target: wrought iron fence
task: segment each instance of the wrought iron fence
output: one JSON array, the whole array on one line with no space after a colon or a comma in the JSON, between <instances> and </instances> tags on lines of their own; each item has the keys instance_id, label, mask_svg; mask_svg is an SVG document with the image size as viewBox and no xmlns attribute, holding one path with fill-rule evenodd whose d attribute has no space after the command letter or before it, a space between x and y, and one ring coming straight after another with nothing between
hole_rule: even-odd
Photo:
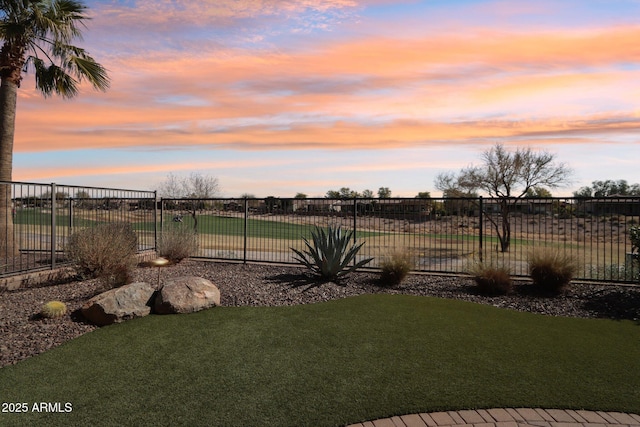
<instances>
[{"instance_id":1,"label":"wrought iron fence","mask_svg":"<svg viewBox=\"0 0 640 427\"><path fill-rule=\"evenodd\" d=\"M640 197L609 198L557 198L497 199L486 198L378 199L296 199L276 198L254 199L162 199L160 216L163 229L178 225L192 227L198 232L199 248L196 257L231 260L288 263L294 263L292 248L304 249L303 237L309 237L315 226L340 225L345 229L353 230L356 240L366 242L359 254L360 258L373 257L372 267L376 267L395 251L406 252L414 257L418 271L445 273L465 273L474 261L508 265L515 276L528 276L527 256L534 250L558 251L573 258L579 265L577 278L585 280L628 282L637 282L639 274L637 255L633 254L628 231L640 221Z\"/></svg>"},{"instance_id":2,"label":"wrought iron fence","mask_svg":"<svg viewBox=\"0 0 640 427\"><path fill-rule=\"evenodd\" d=\"M114 222L130 222L138 234L138 250L155 249L156 233L156 192L65 185L16 182L0 182L0 276L4 276L43 269L50 269L65 263L64 248L68 238L75 230L101 223Z\"/></svg>"},{"instance_id":3,"label":"wrought iron fence","mask_svg":"<svg viewBox=\"0 0 640 427\"><path fill-rule=\"evenodd\" d=\"M155 249L158 233L170 227L192 227L197 231L199 247L195 257L248 262L295 263L291 248L304 249L303 237L309 238L316 226L338 225L353 231L356 241L365 242L358 259L374 257L370 267L376 267L395 252L405 252L413 257L417 271L445 273L465 273L474 262L496 263L509 266L514 275L528 276L527 256L534 250L558 251L575 259L580 265L577 279L637 283L640 277L638 259L629 236L631 228L640 225L640 197L495 199L487 198L398 198L384 199L270 198L163 199L156 201L156 192L47 184L0 182L0 276L53 267L65 262L63 249L68 237L77 229L105 222L130 222L138 234L139 250Z\"/></svg>"}]
</instances>

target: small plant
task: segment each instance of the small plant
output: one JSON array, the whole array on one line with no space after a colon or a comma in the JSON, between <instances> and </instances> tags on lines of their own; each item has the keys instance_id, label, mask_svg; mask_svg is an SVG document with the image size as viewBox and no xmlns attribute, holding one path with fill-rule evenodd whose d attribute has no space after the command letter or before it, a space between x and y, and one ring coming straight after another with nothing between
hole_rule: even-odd
<instances>
[{"instance_id":1,"label":"small plant","mask_svg":"<svg viewBox=\"0 0 640 427\"><path fill-rule=\"evenodd\" d=\"M340 226L335 227L330 225L325 233L324 229L317 226L312 233L313 244L310 243L307 238L303 237L307 250L303 252L293 248L290 249L297 255L294 259L311 270L317 275L326 280L334 281L363 266L373 260L373 258L365 259L350 265L355 259L356 255L364 243L350 245L350 242L353 235L353 230L343 233Z\"/></svg>"},{"instance_id":2,"label":"small plant","mask_svg":"<svg viewBox=\"0 0 640 427\"><path fill-rule=\"evenodd\" d=\"M636 254L640 254L640 226L632 226L629 230L629 237L631 241L632 245L632 253Z\"/></svg>"},{"instance_id":3,"label":"small plant","mask_svg":"<svg viewBox=\"0 0 640 427\"><path fill-rule=\"evenodd\" d=\"M64 316L67 312L67 308L64 302L56 301L49 301L43 305L40 313L43 318L58 318Z\"/></svg>"},{"instance_id":4,"label":"small plant","mask_svg":"<svg viewBox=\"0 0 640 427\"><path fill-rule=\"evenodd\" d=\"M395 251L381 263L381 284L384 286L395 286L400 284L414 267L415 265L413 256L407 251Z\"/></svg>"},{"instance_id":5,"label":"small plant","mask_svg":"<svg viewBox=\"0 0 640 427\"><path fill-rule=\"evenodd\" d=\"M482 294L487 295L503 295L511 293L513 290L513 284L510 269L505 266L494 265L493 263L488 263L478 262L473 264L469 271L473 278L477 286L478 291Z\"/></svg>"},{"instance_id":6,"label":"small plant","mask_svg":"<svg viewBox=\"0 0 640 427\"><path fill-rule=\"evenodd\" d=\"M192 228L185 224L179 224L177 225L168 227L163 230L157 244L158 255L167 259L173 263L178 263L184 259L193 255L197 249L198 245L196 232Z\"/></svg>"},{"instance_id":7,"label":"small plant","mask_svg":"<svg viewBox=\"0 0 640 427\"><path fill-rule=\"evenodd\" d=\"M104 283L107 288L122 286L131 280L132 272L136 264L137 240L136 234L129 223L108 223L89 228L83 229L71 235L65 249L68 259L74 263L80 277L87 279L98 278Z\"/></svg>"},{"instance_id":8,"label":"small plant","mask_svg":"<svg viewBox=\"0 0 640 427\"><path fill-rule=\"evenodd\" d=\"M573 258L557 249L553 250L548 248L535 250L529 253L528 260L529 273L535 286L545 291L555 293L561 293L567 289L578 268L576 263Z\"/></svg>"}]
</instances>

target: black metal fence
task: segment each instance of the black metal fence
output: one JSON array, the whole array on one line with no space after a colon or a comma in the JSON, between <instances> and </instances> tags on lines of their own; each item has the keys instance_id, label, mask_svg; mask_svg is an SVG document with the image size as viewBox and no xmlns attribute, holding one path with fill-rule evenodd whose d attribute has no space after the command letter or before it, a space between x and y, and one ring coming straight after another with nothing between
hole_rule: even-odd
<instances>
[{"instance_id":1,"label":"black metal fence","mask_svg":"<svg viewBox=\"0 0 640 427\"><path fill-rule=\"evenodd\" d=\"M353 231L357 242L364 242L359 258L374 257L370 267L377 267L396 251L412 255L417 271L445 273L464 273L475 262L495 263L509 266L514 275L528 276L527 256L534 250L554 251L576 260L580 266L577 279L637 283L640 275L637 256L632 250L630 229L640 225L640 197L491 199L487 198L445 198L337 199L317 198L297 199L272 197L261 199L156 199L156 192L47 184L0 182L0 277L40 269L49 269L65 262L63 250L69 236L77 229L105 222L130 222L138 234L139 250L154 250L160 232L172 226L193 227L197 232L199 247L195 257L250 262L295 263L291 248L304 249L303 237L309 238L316 226L341 225L344 229Z\"/></svg>"},{"instance_id":2,"label":"black metal fence","mask_svg":"<svg viewBox=\"0 0 640 427\"><path fill-rule=\"evenodd\" d=\"M156 235L156 192L49 184L42 184L18 182L0 182L0 277L31 271L54 268L58 265L64 263L64 247L68 238L75 230L101 223L116 222L130 222L138 234L138 250L155 249Z\"/></svg>"},{"instance_id":3,"label":"black metal fence","mask_svg":"<svg viewBox=\"0 0 640 427\"><path fill-rule=\"evenodd\" d=\"M304 249L303 237L309 237L315 226L340 225L345 229L353 230L357 240L365 243L358 256L375 258L370 266L375 267L396 251L409 253L416 260L416 271L463 274L475 261L509 266L514 275L528 276L527 256L534 250L557 252L571 257L580 265L577 278L585 280L628 282L638 282L639 269L629 236L629 230L640 222L640 197L608 198L538 198L514 199L468 198L319 199L294 199L276 198L254 199L163 199L161 203L161 220L163 229L179 224L196 228L199 240L198 257L233 260L287 263L294 263L292 248Z\"/></svg>"}]
</instances>

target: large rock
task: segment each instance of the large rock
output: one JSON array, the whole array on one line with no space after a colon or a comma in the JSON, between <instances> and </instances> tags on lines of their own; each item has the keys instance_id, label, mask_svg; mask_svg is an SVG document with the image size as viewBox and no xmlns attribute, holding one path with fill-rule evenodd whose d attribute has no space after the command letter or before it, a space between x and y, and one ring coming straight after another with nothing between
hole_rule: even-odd
<instances>
[{"instance_id":1,"label":"large rock","mask_svg":"<svg viewBox=\"0 0 640 427\"><path fill-rule=\"evenodd\" d=\"M90 299L83 305L81 310L86 319L99 326L103 326L138 317L146 316L150 313L152 301L155 290L155 287L145 282L137 282L117 288L109 290Z\"/></svg>"},{"instance_id":2,"label":"large rock","mask_svg":"<svg viewBox=\"0 0 640 427\"><path fill-rule=\"evenodd\" d=\"M220 293L217 287L208 280L203 278L191 276L168 279L159 291L155 299L154 306L154 312L160 314L185 313L190 313L198 311L214 306L220 306Z\"/></svg>"}]
</instances>

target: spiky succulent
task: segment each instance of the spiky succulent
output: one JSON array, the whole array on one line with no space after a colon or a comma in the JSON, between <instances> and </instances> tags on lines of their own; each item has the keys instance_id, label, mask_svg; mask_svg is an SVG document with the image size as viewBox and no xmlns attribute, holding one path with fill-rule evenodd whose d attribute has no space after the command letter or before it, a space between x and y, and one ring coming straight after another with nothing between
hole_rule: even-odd
<instances>
[{"instance_id":1,"label":"spiky succulent","mask_svg":"<svg viewBox=\"0 0 640 427\"><path fill-rule=\"evenodd\" d=\"M311 270L317 275L327 280L334 281L359 268L370 262L374 258L368 258L354 263L356 255L365 243L351 244L350 242L353 235L353 230L343 233L340 226L335 227L330 225L326 231L322 228L316 226L314 231L311 232L313 245L308 239L303 237L307 250L303 251L291 248L297 256L293 258Z\"/></svg>"},{"instance_id":2,"label":"spiky succulent","mask_svg":"<svg viewBox=\"0 0 640 427\"><path fill-rule=\"evenodd\" d=\"M42 306L41 313L42 317L49 318L56 318L64 316L68 310L64 302L58 301L49 301Z\"/></svg>"}]
</instances>

